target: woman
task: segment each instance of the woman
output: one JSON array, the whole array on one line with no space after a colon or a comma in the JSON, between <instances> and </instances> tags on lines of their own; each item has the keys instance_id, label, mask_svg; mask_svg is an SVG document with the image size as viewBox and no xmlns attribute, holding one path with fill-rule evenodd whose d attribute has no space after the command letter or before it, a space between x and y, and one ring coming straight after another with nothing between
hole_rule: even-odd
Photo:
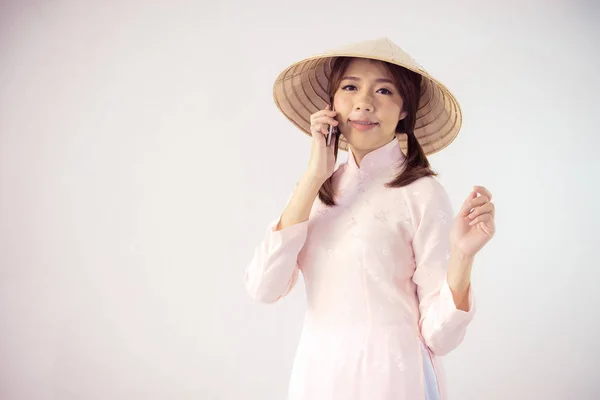
<instances>
[{"instance_id":1,"label":"woman","mask_svg":"<svg viewBox=\"0 0 600 400\"><path fill-rule=\"evenodd\" d=\"M246 270L245 281L249 293L259 301L274 302L290 292L302 271L306 286L307 310L289 388L289 400L351 400L446 399L445 379L440 358L461 344L476 309L470 279L474 256L494 235L494 207L488 190L476 185L454 219L449 198L443 186L435 179L426 156L445 147L455 138L461 123L460 109L452 94L388 38L356 44L295 63L281 73L275 84L275 101L286 117L313 138L309 165L279 218L272 222ZM338 149L349 151L348 160L335 169ZM337 132L328 147L326 138L330 126Z\"/></svg>"}]
</instances>

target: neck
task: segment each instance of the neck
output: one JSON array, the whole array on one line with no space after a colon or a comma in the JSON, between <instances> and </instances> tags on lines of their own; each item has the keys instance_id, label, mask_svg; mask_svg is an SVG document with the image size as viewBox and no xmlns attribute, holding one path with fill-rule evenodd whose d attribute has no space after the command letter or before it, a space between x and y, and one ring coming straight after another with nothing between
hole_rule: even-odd
<instances>
[{"instance_id":1,"label":"neck","mask_svg":"<svg viewBox=\"0 0 600 400\"><path fill-rule=\"evenodd\" d=\"M389 138L385 139L382 143L377 144L374 148L368 149L358 149L350 143L349 146L351 153L350 153L353 157L357 167L361 167L361 162L365 157L366 155L387 145L393 140L397 140L396 136Z\"/></svg>"},{"instance_id":2,"label":"neck","mask_svg":"<svg viewBox=\"0 0 600 400\"><path fill-rule=\"evenodd\" d=\"M366 151L357 150L350 144L347 164L350 170L360 171L364 173L380 173L377 171L396 170L398 163L404 161L404 155L401 150L398 140L394 137L393 139L374 149Z\"/></svg>"}]
</instances>

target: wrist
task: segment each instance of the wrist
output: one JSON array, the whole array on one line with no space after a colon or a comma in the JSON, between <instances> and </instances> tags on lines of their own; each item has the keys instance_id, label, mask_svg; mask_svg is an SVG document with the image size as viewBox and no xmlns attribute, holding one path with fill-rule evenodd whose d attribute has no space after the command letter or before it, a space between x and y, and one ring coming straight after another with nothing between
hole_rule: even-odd
<instances>
[{"instance_id":1,"label":"wrist","mask_svg":"<svg viewBox=\"0 0 600 400\"><path fill-rule=\"evenodd\" d=\"M467 254L465 253L456 246L452 246L451 249L451 258L458 261L465 263L472 263L474 260L474 255Z\"/></svg>"},{"instance_id":2,"label":"wrist","mask_svg":"<svg viewBox=\"0 0 600 400\"><path fill-rule=\"evenodd\" d=\"M303 180L314 189L319 190L326 180L318 174L310 170L307 170L303 175Z\"/></svg>"}]
</instances>

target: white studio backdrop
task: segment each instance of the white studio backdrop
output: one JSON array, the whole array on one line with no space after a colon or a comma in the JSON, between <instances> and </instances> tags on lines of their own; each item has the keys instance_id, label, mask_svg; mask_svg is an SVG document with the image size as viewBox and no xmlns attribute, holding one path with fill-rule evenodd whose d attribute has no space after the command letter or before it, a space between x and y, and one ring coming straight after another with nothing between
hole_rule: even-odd
<instances>
[{"instance_id":1,"label":"white studio backdrop","mask_svg":"<svg viewBox=\"0 0 600 400\"><path fill-rule=\"evenodd\" d=\"M457 209L474 184L491 189L497 209L497 235L477 257L472 280L479 311L462 345L445 358L451 400L600 399L600 331L598 254L600 143L598 131L600 8L597 2L373 1L136 1L0 1L0 399L5 400L237 399L283 400L306 305L302 280L290 295L274 305L254 303L243 288L243 272L270 221L278 215L308 162L310 140L278 113L270 92L277 73L293 61L349 42L388 36L454 92L464 109L464 127L454 144L429 158Z\"/></svg>"}]
</instances>

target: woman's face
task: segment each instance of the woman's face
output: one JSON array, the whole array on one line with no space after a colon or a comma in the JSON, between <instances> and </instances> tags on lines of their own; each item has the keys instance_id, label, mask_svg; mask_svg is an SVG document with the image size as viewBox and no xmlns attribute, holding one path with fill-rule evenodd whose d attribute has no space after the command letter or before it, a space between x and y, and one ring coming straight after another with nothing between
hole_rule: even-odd
<instances>
[{"instance_id":1,"label":"woman's face","mask_svg":"<svg viewBox=\"0 0 600 400\"><path fill-rule=\"evenodd\" d=\"M364 155L390 142L395 136L395 130L398 122L407 115L403 110L403 100L393 82L393 77L384 65L377 61L357 58L352 60L342 77L334 95L334 107L338 113L336 117L339 123L338 128L347 140L359 164Z\"/></svg>"}]
</instances>

